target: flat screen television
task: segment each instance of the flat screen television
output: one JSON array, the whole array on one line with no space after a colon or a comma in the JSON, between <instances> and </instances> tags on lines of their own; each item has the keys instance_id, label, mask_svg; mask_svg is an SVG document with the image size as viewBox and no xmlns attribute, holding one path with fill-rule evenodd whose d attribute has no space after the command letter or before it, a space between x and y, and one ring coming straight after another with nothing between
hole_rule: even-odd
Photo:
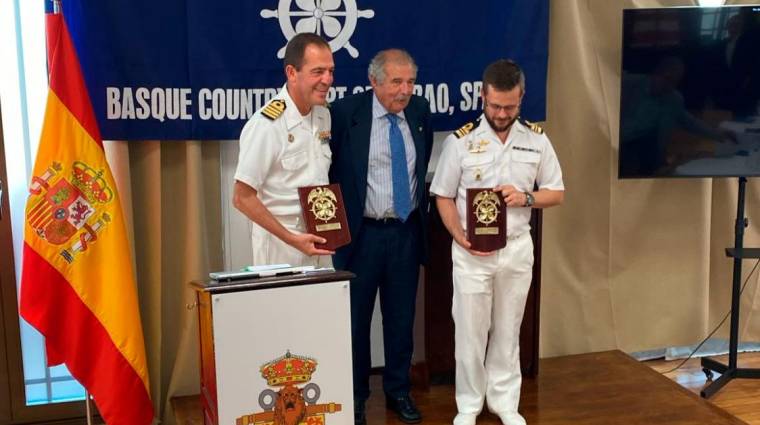
<instances>
[{"instance_id":1,"label":"flat screen television","mask_svg":"<svg viewBox=\"0 0 760 425\"><path fill-rule=\"evenodd\" d=\"M625 10L623 16L622 61L618 163L620 178L703 177L760 176L760 5L751 6L685 7Z\"/></svg>"}]
</instances>

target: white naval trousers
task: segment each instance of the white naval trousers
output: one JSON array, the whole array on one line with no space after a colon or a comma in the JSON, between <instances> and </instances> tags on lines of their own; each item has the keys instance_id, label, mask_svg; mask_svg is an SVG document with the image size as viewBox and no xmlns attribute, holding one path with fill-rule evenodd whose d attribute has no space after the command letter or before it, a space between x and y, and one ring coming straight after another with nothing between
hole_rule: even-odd
<instances>
[{"instance_id":1,"label":"white naval trousers","mask_svg":"<svg viewBox=\"0 0 760 425\"><path fill-rule=\"evenodd\" d=\"M520 395L521 380L519 346L519 334L526 300L532 279L533 245L529 231L509 240L506 247L487 257L473 256L454 241L452 245L453 275L453 292L452 313L455 324L455 344L456 376L455 395L459 414L454 423L468 425L475 423L475 417L481 412L485 400L490 410L499 416L505 425L521 425L526 421L517 413Z\"/></svg>"},{"instance_id":2,"label":"white naval trousers","mask_svg":"<svg viewBox=\"0 0 760 425\"><path fill-rule=\"evenodd\" d=\"M305 266L312 265L316 267L332 267L332 263L331 256L308 256L291 246L287 244L255 223L252 223L252 238L253 265L289 264L292 266ZM274 216L284 227L293 232L305 233L305 225L303 219L300 215L292 215L288 216Z\"/></svg>"}]
</instances>

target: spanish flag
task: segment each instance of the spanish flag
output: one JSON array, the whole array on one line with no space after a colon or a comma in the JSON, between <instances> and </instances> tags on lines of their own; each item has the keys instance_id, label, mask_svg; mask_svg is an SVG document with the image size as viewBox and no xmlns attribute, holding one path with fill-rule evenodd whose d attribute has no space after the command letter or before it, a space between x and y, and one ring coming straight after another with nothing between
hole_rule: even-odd
<instances>
[{"instance_id":1,"label":"spanish flag","mask_svg":"<svg viewBox=\"0 0 760 425\"><path fill-rule=\"evenodd\" d=\"M21 316L45 336L48 365L65 363L72 374L92 395L101 415L108 425L139 425L152 423L153 414L143 336L131 258L121 206L114 181L105 157L99 132L74 46L62 15L58 13L46 16L49 72L49 88L44 122L27 201L20 306Z\"/></svg>"}]
</instances>

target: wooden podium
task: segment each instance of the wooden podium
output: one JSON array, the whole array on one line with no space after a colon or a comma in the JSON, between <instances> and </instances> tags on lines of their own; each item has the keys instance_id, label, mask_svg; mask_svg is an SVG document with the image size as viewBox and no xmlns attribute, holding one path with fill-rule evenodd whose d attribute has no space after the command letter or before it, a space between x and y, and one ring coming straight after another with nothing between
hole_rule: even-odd
<instances>
[{"instance_id":1,"label":"wooden podium","mask_svg":"<svg viewBox=\"0 0 760 425\"><path fill-rule=\"evenodd\" d=\"M230 282L191 282L197 293L200 332L201 368L201 400L205 425L271 425L275 423L305 423L319 425L353 425L352 371L349 282L353 275L347 272L324 271Z\"/></svg>"}]
</instances>

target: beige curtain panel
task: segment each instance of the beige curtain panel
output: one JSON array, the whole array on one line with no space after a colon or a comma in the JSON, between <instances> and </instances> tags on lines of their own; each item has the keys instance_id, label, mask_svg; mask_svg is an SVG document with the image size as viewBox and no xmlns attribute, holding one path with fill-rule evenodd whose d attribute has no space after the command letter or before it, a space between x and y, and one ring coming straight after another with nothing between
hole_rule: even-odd
<instances>
[{"instance_id":1,"label":"beige curtain panel","mask_svg":"<svg viewBox=\"0 0 760 425\"><path fill-rule=\"evenodd\" d=\"M199 394L199 358L197 312L192 306L195 301L195 295L188 282L207 278L209 271L222 269L222 243L219 144L235 142L187 141L143 141L139 142L107 142L106 147L133 234L137 280L151 383L151 392L157 416L166 424L175 424L169 401L174 395Z\"/></svg>"},{"instance_id":2,"label":"beige curtain panel","mask_svg":"<svg viewBox=\"0 0 760 425\"><path fill-rule=\"evenodd\" d=\"M724 255L724 247L733 246L738 183L736 179L617 180L617 171L622 18L624 8L696 5L695 1L649 1L553 0L551 6L548 105L546 128L561 161L567 192L564 204L545 213L541 321L541 353L543 357L619 348L627 352L666 347L692 345L704 338L729 310L733 262ZM740 340L759 341L757 276L753 276L742 297ZM759 246L760 186L751 178L747 187L746 215L751 222L745 233L745 247ZM755 263L744 261L745 278ZM716 336L727 337L727 323Z\"/></svg>"},{"instance_id":3,"label":"beige curtain panel","mask_svg":"<svg viewBox=\"0 0 760 425\"><path fill-rule=\"evenodd\" d=\"M732 261L724 255L724 248L733 245L737 179L617 180L617 170L622 14L623 8L695 5L690 1L551 0L547 129L563 168L566 191L565 203L544 214L541 307L541 357L615 349L628 352L696 344L721 320L730 307ZM108 142L107 149L132 230L139 292L151 379L151 390L156 410L163 423L175 424L169 403L171 396L199 393L197 310L186 308L196 300L187 282L205 278L209 271L222 269L222 245L219 144L236 142ZM755 274L742 295L740 340L760 342L760 298ZM752 178L747 187L746 214L750 221L745 237L745 247L760 246L759 227L760 185ZM744 261L745 279L754 262ZM727 324L716 336L727 337Z\"/></svg>"}]
</instances>

